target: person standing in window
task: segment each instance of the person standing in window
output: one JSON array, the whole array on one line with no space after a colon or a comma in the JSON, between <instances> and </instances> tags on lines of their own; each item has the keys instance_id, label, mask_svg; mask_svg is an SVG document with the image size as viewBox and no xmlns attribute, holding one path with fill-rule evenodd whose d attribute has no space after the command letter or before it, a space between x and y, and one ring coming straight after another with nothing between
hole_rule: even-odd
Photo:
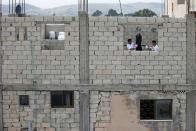
<instances>
[{"instance_id":1,"label":"person standing in window","mask_svg":"<svg viewBox=\"0 0 196 131\"><path fill-rule=\"evenodd\" d=\"M141 46L142 40L142 35L139 33L137 33L136 38L136 42L137 46L136 50L138 51L142 51L142 44Z\"/></svg>"},{"instance_id":2,"label":"person standing in window","mask_svg":"<svg viewBox=\"0 0 196 131\"><path fill-rule=\"evenodd\" d=\"M132 41L131 37L130 39L128 39L127 49L130 50L136 50L137 46L138 45L133 42Z\"/></svg>"}]
</instances>

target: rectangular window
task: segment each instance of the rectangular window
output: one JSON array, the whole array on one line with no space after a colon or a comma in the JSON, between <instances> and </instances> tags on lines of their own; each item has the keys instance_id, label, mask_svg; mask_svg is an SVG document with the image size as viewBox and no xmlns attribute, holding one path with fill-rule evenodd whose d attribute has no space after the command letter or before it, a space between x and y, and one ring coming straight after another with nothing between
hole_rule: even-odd
<instances>
[{"instance_id":1,"label":"rectangular window","mask_svg":"<svg viewBox=\"0 0 196 131\"><path fill-rule=\"evenodd\" d=\"M41 28L42 35L41 35L43 39L41 49L44 50L64 50L65 38L66 34L65 36L65 24L61 23L63 24L42 24Z\"/></svg>"},{"instance_id":2,"label":"rectangular window","mask_svg":"<svg viewBox=\"0 0 196 131\"><path fill-rule=\"evenodd\" d=\"M20 95L19 98L19 102L21 106L28 106L29 104L29 96L27 95Z\"/></svg>"},{"instance_id":3,"label":"rectangular window","mask_svg":"<svg viewBox=\"0 0 196 131\"><path fill-rule=\"evenodd\" d=\"M21 131L28 131L28 128L22 128Z\"/></svg>"},{"instance_id":4,"label":"rectangular window","mask_svg":"<svg viewBox=\"0 0 196 131\"><path fill-rule=\"evenodd\" d=\"M140 119L143 120L171 120L172 118L172 100L140 100Z\"/></svg>"},{"instance_id":5,"label":"rectangular window","mask_svg":"<svg viewBox=\"0 0 196 131\"><path fill-rule=\"evenodd\" d=\"M73 108L74 106L74 91L53 91L55 92L51 92L51 107L54 108Z\"/></svg>"},{"instance_id":6,"label":"rectangular window","mask_svg":"<svg viewBox=\"0 0 196 131\"><path fill-rule=\"evenodd\" d=\"M139 24L125 24L124 27L124 49L126 50L130 50L130 51L134 50L139 51L155 51L159 50L158 36L158 32L159 28L158 29L158 24L146 23L145 25L141 23L142 24L138 23ZM154 42L151 41L156 41L156 45L158 46L153 45ZM130 40L131 38L131 42Z\"/></svg>"},{"instance_id":7,"label":"rectangular window","mask_svg":"<svg viewBox=\"0 0 196 131\"><path fill-rule=\"evenodd\" d=\"M177 0L177 4L185 4L185 0Z\"/></svg>"},{"instance_id":8,"label":"rectangular window","mask_svg":"<svg viewBox=\"0 0 196 131\"><path fill-rule=\"evenodd\" d=\"M65 28L65 25L63 24L46 24L45 31L45 39L56 40L65 40L65 30L64 32Z\"/></svg>"}]
</instances>

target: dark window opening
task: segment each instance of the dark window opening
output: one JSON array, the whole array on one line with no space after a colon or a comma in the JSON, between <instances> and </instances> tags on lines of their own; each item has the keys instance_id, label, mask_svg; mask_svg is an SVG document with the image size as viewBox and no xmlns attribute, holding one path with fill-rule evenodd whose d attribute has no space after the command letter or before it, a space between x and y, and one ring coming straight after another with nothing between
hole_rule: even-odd
<instances>
[{"instance_id":1,"label":"dark window opening","mask_svg":"<svg viewBox=\"0 0 196 131\"><path fill-rule=\"evenodd\" d=\"M21 131L28 131L28 128L22 128Z\"/></svg>"},{"instance_id":2,"label":"dark window opening","mask_svg":"<svg viewBox=\"0 0 196 131\"><path fill-rule=\"evenodd\" d=\"M29 104L29 96L27 95L20 95L19 97L19 101L21 106L28 106Z\"/></svg>"},{"instance_id":3,"label":"dark window opening","mask_svg":"<svg viewBox=\"0 0 196 131\"><path fill-rule=\"evenodd\" d=\"M54 108L73 108L74 106L74 91L53 91L55 92L51 92L51 107Z\"/></svg>"},{"instance_id":4,"label":"dark window opening","mask_svg":"<svg viewBox=\"0 0 196 131\"><path fill-rule=\"evenodd\" d=\"M143 120L171 120L172 118L172 100L140 100L140 119Z\"/></svg>"},{"instance_id":5,"label":"dark window opening","mask_svg":"<svg viewBox=\"0 0 196 131\"><path fill-rule=\"evenodd\" d=\"M185 0L177 0L177 4L185 4Z\"/></svg>"}]
</instances>

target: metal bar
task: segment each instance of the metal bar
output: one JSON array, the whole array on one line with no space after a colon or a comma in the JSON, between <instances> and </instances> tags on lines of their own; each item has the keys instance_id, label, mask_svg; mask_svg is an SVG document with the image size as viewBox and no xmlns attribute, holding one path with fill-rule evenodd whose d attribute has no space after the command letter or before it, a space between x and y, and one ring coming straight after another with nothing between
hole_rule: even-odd
<instances>
[{"instance_id":1,"label":"metal bar","mask_svg":"<svg viewBox=\"0 0 196 131\"><path fill-rule=\"evenodd\" d=\"M164 8L163 6L163 11L164 15L163 13L164 16L166 14L165 9L166 5L165 7L166 1L164 0L163 2L164 2L163 4Z\"/></svg>"},{"instance_id":2,"label":"metal bar","mask_svg":"<svg viewBox=\"0 0 196 131\"><path fill-rule=\"evenodd\" d=\"M168 0L167 1L167 15L169 15L168 12L169 8L168 10L169 6L168 8L169 4L168 6Z\"/></svg>"},{"instance_id":3,"label":"metal bar","mask_svg":"<svg viewBox=\"0 0 196 131\"><path fill-rule=\"evenodd\" d=\"M22 14L24 14L24 1L22 0Z\"/></svg>"},{"instance_id":4,"label":"metal bar","mask_svg":"<svg viewBox=\"0 0 196 131\"><path fill-rule=\"evenodd\" d=\"M14 10L14 14L16 14L16 10L15 12L16 6L16 0L15 1L15 5Z\"/></svg>"},{"instance_id":5,"label":"metal bar","mask_svg":"<svg viewBox=\"0 0 196 131\"><path fill-rule=\"evenodd\" d=\"M87 1L86 4L86 11L88 15L88 0L85 1Z\"/></svg>"},{"instance_id":6,"label":"metal bar","mask_svg":"<svg viewBox=\"0 0 196 131\"><path fill-rule=\"evenodd\" d=\"M25 0L24 1L24 14L26 14L26 5Z\"/></svg>"},{"instance_id":7,"label":"metal bar","mask_svg":"<svg viewBox=\"0 0 196 131\"><path fill-rule=\"evenodd\" d=\"M9 1L9 16L10 14L10 0Z\"/></svg>"},{"instance_id":8,"label":"metal bar","mask_svg":"<svg viewBox=\"0 0 196 131\"><path fill-rule=\"evenodd\" d=\"M83 0L83 7L82 11L85 11L85 0Z\"/></svg>"},{"instance_id":9,"label":"metal bar","mask_svg":"<svg viewBox=\"0 0 196 131\"><path fill-rule=\"evenodd\" d=\"M121 1L122 0L119 0L121 13L121 16L123 16L122 6Z\"/></svg>"},{"instance_id":10,"label":"metal bar","mask_svg":"<svg viewBox=\"0 0 196 131\"><path fill-rule=\"evenodd\" d=\"M13 6L14 2L13 0L12 1L12 15L13 13L13 8L14 4Z\"/></svg>"},{"instance_id":11,"label":"metal bar","mask_svg":"<svg viewBox=\"0 0 196 131\"><path fill-rule=\"evenodd\" d=\"M79 8L80 5L80 0L78 0L78 13L79 11L80 6Z\"/></svg>"}]
</instances>

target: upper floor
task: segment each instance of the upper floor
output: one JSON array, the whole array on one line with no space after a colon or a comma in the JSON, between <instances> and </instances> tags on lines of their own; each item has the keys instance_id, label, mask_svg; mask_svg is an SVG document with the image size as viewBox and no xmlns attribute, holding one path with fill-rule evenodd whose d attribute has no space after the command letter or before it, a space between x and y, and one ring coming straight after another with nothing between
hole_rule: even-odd
<instances>
[{"instance_id":1,"label":"upper floor","mask_svg":"<svg viewBox=\"0 0 196 131\"><path fill-rule=\"evenodd\" d=\"M195 19L183 18L178 19L170 18L155 18L111 17L89 17L89 57L89 73L90 83L95 85L100 84L183 84L192 83L195 78L195 58L194 54L195 50L195 25L189 23L195 23ZM79 21L78 17L2 17L2 46L3 54L2 79L4 84L30 84L34 83L43 84L80 84L80 80L79 76L80 72L80 52L79 48L81 43L79 32ZM142 36L142 51L127 50L126 46L128 38L132 38L133 42L136 42L136 36L139 31ZM150 51L144 47L153 40L156 40L160 49L160 52ZM59 36L63 33L63 37Z\"/></svg>"}]
</instances>

